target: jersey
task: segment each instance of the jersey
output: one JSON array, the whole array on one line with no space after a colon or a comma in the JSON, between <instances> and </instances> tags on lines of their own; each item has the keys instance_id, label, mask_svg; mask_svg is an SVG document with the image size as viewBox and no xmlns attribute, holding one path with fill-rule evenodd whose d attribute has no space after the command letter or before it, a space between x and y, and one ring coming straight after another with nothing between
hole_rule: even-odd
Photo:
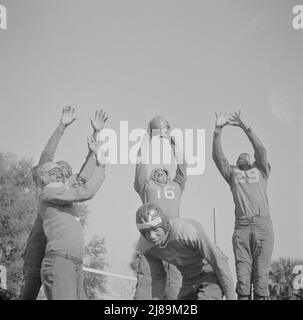
<instances>
[{"instance_id":1,"label":"jersey","mask_svg":"<svg viewBox=\"0 0 303 320\"><path fill-rule=\"evenodd\" d=\"M180 216L180 208L181 198L185 185L187 179L186 168L186 163L184 158L183 163L177 164L176 175L174 180L168 179L167 183L159 183L151 179L148 175L148 165L140 162L137 163L136 168L134 187L136 191L139 195L143 203L149 202L153 202L163 210L169 219L172 219Z\"/></svg>"},{"instance_id":2,"label":"jersey","mask_svg":"<svg viewBox=\"0 0 303 320\"><path fill-rule=\"evenodd\" d=\"M235 213L236 219L243 219L259 215L269 215L269 205L267 193L267 185L270 172L270 165L268 164L266 150L254 132L249 127L246 132L253 146L255 153L255 160L256 160L251 169L245 171L241 170L234 165L230 165L223 152L221 144L221 132L214 132L213 147L213 158L217 167L222 175L229 185L232 193L235 206Z\"/></svg>"},{"instance_id":3,"label":"jersey","mask_svg":"<svg viewBox=\"0 0 303 320\"><path fill-rule=\"evenodd\" d=\"M208 271L212 269L216 274L219 283L228 300L234 297L234 290L232 278L228 263L227 257L223 254L221 250L212 243L204 231L201 225L196 221L192 219L185 219L177 218L170 220L170 230L167 240L163 246L156 246L142 237L141 238L139 249L145 256L150 265L151 275L154 283L159 285L163 280L163 266L161 260L165 261L176 266L182 274L183 279L192 278L200 274L203 270Z\"/></svg>"},{"instance_id":4,"label":"jersey","mask_svg":"<svg viewBox=\"0 0 303 320\"><path fill-rule=\"evenodd\" d=\"M79 202L86 201L92 198L101 186L105 177L103 166L97 167L93 176L91 179L84 183L80 182L76 182L70 187L60 183L52 183L43 188L40 200L40 210L43 221L43 227L47 240L46 253L52 251L50 252L69 254L74 257L82 259L83 253L83 229L79 219L75 202Z\"/></svg>"}]
</instances>

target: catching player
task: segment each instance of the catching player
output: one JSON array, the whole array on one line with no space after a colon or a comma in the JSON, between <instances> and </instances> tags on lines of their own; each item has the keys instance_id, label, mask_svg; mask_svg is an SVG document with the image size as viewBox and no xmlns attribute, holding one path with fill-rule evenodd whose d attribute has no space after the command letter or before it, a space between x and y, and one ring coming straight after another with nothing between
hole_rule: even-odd
<instances>
[{"instance_id":1,"label":"catching player","mask_svg":"<svg viewBox=\"0 0 303 320\"><path fill-rule=\"evenodd\" d=\"M267 153L265 148L262 143L250 127L243 122L240 116L240 112L236 112L229 116L220 114L216 114L216 119L213 143L213 159L217 167L224 178L229 185L233 196L235 207L235 224L233 238L233 247L236 265L237 281L236 291L238 295L238 299L247 300L251 299L252 292L250 287L253 283L253 298L257 300L263 300L268 298L269 271L274 242L273 228L271 219L267 194L267 184L270 171L270 166L267 160ZM242 153L238 158L236 165L230 165L223 152L221 144L221 133L224 126L231 125L240 127L245 133L251 142L255 152L254 155L255 159L250 155L246 153Z\"/></svg>"},{"instance_id":2,"label":"catching player","mask_svg":"<svg viewBox=\"0 0 303 320\"><path fill-rule=\"evenodd\" d=\"M180 147L177 145L174 137L170 135L170 127L168 123L164 118L158 116L153 118L149 124L148 133L144 136L141 147L138 152L138 158L136 168L134 188L139 195L143 204L151 201L160 207L167 215L168 219L172 219L180 216L180 207L181 197L184 190L187 177L186 172L186 165L185 157ZM168 169L164 166L159 166L153 169L149 176L149 165L144 162L144 154L149 146L152 137L157 135L164 139L169 139L172 148L177 162L177 168L175 177L171 179ZM178 295L182 280L181 274L174 265L164 262L165 270L167 274L166 280L166 284L163 290L162 298L165 300L176 300ZM146 264L142 261L143 257L139 254L139 260L137 274L138 279L134 300L146 300L151 298L148 283L150 283L150 277L149 272L146 268Z\"/></svg>"}]
</instances>

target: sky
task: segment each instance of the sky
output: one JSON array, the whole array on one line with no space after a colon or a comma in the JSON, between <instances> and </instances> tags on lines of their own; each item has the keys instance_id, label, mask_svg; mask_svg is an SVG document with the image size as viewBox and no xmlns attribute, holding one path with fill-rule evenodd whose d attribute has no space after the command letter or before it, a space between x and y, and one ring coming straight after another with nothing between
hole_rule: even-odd
<instances>
[{"instance_id":1,"label":"sky","mask_svg":"<svg viewBox=\"0 0 303 320\"><path fill-rule=\"evenodd\" d=\"M0 30L0 150L38 161L44 145L59 122L62 108L67 105L75 106L77 119L65 132L57 150L55 160L67 160L76 172L84 160L87 152L86 138L91 132L89 120L97 109L104 109L109 115L107 126L119 132L120 121L128 121L130 129L145 128L152 117L160 114L167 118L173 128L205 129L205 169L202 175L188 177L181 205L181 217L198 219L209 236L213 238L213 207L216 211L217 243L229 258L231 269L235 275L232 245L234 206L230 190L213 163L211 152L214 123L214 111L230 112L241 108L243 118L256 132L266 147L272 168L268 189L269 200L275 235L274 259L282 256L303 258L303 187L302 112L303 30L295 30L292 25L293 15L292 10L298 1L286 0L251 1L139 0L84 1L76 0L33 1L0 0L0 4L6 6L8 14L8 30ZM108 271L130 275L129 264L135 243L139 235L135 225L135 213L141 202L133 187L135 165L107 165L106 179L100 190L88 204L90 212L85 234L87 240L96 233L106 238ZM239 128L226 127L223 132L223 149L232 164L241 152L253 152L246 135Z\"/></svg>"}]
</instances>

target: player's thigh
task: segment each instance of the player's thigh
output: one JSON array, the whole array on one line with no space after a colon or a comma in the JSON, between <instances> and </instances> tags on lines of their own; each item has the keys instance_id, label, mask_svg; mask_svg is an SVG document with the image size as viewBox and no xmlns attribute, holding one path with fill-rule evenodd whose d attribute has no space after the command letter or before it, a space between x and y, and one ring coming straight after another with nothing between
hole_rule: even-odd
<instances>
[{"instance_id":1,"label":"player's thigh","mask_svg":"<svg viewBox=\"0 0 303 320\"><path fill-rule=\"evenodd\" d=\"M67 259L60 257L53 257L51 258L45 258L43 261L41 273L42 277L42 281L46 295L49 300L77 300L77 275L74 263Z\"/></svg>"}]
</instances>

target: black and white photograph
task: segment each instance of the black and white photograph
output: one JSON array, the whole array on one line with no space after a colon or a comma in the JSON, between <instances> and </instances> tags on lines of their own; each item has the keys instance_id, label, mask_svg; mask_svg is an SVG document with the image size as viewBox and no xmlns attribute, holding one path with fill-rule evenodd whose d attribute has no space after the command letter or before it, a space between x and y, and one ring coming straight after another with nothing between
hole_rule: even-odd
<instances>
[{"instance_id":1,"label":"black and white photograph","mask_svg":"<svg viewBox=\"0 0 303 320\"><path fill-rule=\"evenodd\" d=\"M197 300L252 300L299 300L303 300L303 0L10 0L0 0L0 300L128 300L130 308L110 303L104 306L103 314L136 317L199 313ZM149 310L136 307L143 301L149 304Z\"/></svg>"}]
</instances>

